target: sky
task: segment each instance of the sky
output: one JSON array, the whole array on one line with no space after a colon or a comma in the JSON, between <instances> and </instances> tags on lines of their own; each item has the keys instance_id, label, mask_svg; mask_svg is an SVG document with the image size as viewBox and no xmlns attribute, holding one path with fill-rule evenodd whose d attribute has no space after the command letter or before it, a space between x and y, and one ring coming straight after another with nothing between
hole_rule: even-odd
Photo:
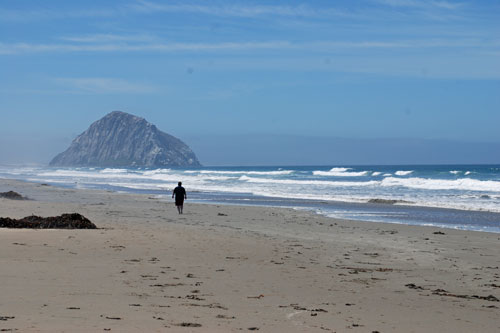
<instances>
[{"instance_id":1,"label":"sky","mask_svg":"<svg viewBox=\"0 0 500 333\"><path fill-rule=\"evenodd\" d=\"M34 1L0 0L0 163L47 163L92 123L112 111L119 110L143 117L160 129L186 141L205 165L268 165L446 163L500 163L500 1L391 0L285 1L163 1L157 0L89 1Z\"/></svg>"}]
</instances>

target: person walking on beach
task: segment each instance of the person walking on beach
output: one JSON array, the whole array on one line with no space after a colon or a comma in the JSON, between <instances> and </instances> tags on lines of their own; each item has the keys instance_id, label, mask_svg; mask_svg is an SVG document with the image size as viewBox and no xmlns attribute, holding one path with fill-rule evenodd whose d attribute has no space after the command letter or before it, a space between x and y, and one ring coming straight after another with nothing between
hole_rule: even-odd
<instances>
[{"instance_id":1,"label":"person walking on beach","mask_svg":"<svg viewBox=\"0 0 500 333\"><path fill-rule=\"evenodd\" d=\"M172 195L173 199L175 195L175 204L177 208L179 214L183 214L183 203L186 198L187 200L187 196L186 191L182 186L182 182L178 182L178 186L174 189Z\"/></svg>"}]
</instances>

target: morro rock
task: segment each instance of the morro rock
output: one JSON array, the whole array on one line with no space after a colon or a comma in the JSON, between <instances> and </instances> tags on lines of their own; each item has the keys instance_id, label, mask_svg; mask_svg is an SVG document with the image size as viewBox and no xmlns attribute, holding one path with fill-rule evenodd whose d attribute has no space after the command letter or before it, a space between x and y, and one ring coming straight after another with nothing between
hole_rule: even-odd
<instances>
[{"instance_id":1,"label":"morro rock","mask_svg":"<svg viewBox=\"0 0 500 333\"><path fill-rule=\"evenodd\" d=\"M84 132L75 138L67 150L59 154L49 163L53 166L123 167L182 167L201 166L193 151L182 141L157 129L157 127L144 119L121 111L114 111L94 123Z\"/></svg>"}]
</instances>

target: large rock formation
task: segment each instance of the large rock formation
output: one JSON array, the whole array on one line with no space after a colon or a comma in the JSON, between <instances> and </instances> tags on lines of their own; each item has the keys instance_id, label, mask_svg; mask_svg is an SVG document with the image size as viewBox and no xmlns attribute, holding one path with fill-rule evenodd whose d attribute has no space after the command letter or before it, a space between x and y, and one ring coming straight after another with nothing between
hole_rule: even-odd
<instances>
[{"instance_id":1,"label":"large rock formation","mask_svg":"<svg viewBox=\"0 0 500 333\"><path fill-rule=\"evenodd\" d=\"M165 167L176 166L180 167L201 165L191 149L180 140L157 129L156 126L139 117L119 111L114 111L94 123L84 132L75 139L67 150L59 154L50 162L50 166L82 166L105 167Z\"/></svg>"}]
</instances>

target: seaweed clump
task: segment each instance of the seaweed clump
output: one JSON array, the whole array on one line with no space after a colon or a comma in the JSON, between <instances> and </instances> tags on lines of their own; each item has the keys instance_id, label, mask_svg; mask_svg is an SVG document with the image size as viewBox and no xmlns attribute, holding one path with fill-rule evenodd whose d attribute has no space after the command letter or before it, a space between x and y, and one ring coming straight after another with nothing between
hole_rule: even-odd
<instances>
[{"instance_id":1,"label":"seaweed clump","mask_svg":"<svg viewBox=\"0 0 500 333\"><path fill-rule=\"evenodd\" d=\"M34 215L25 217L21 219L4 218L0 216L0 228L20 228L43 229L97 229L96 225L85 217L77 213L71 213L69 214L63 214L59 216L49 217L42 217Z\"/></svg>"}]
</instances>

